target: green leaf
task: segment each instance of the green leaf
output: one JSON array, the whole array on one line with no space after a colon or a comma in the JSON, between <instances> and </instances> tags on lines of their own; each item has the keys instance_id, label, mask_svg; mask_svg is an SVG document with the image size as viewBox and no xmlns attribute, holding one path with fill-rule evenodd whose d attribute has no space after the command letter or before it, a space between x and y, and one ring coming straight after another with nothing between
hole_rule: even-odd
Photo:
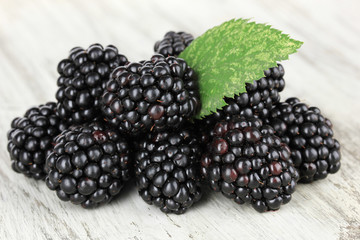
<instances>
[{"instance_id":1,"label":"green leaf","mask_svg":"<svg viewBox=\"0 0 360 240\"><path fill-rule=\"evenodd\" d=\"M181 53L179 57L184 59L195 71L198 75L202 105L202 109L196 118L202 118L212 113L226 105L223 97L230 97L246 91L245 84L264 77L264 70L276 66L277 62L282 60L286 60L290 54L295 53L302 44L302 42L292 39L287 35L276 29L272 28L268 25L251 22L247 19L233 19L209 30L195 40Z\"/></svg>"}]
</instances>

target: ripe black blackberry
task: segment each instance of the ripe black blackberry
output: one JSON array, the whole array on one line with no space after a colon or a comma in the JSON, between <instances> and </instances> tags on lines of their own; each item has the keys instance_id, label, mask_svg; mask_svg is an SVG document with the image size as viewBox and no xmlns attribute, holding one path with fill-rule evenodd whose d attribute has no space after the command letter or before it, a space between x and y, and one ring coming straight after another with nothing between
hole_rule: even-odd
<instances>
[{"instance_id":1,"label":"ripe black blackberry","mask_svg":"<svg viewBox=\"0 0 360 240\"><path fill-rule=\"evenodd\" d=\"M117 132L111 129L104 127L100 122L95 122L88 125L78 126L72 127L62 132L56 139L56 144L53 151L48 157L46 161L46 166L48 174L46 178L46 183L49 189L56 191L58 197L64 201L70 201L75 204L80 204L85 208L90 208L107 203L120 192L124 184L130 177L130 171L131 163L129 157L129 149L127 141Z\"/></svg>"},{"instance_id":2,"label":"ripe black blackberry","mask_svg":"<svg viewBox=\"0 0 360 240\"><path fill-rule=\"evenodd\" d=\"M201 161L201 170L202 174L209 182L212 189L220 192L240 205L248 201L257 211L262 212L272 210L278 210L282 204L288 203L291 199L291 194L294 192L299 176L290 158L290 148L285 144L281 142L280 138L274 135L274 131L269 125L262 125L261 119L247 119L243 117L235 117L228 121L221 121L217 123L214 129L214 138L208 145L208 151L203 154Z\"/></svg>"},{"instance_id":3,"label":"ripe black blackberry","mask_svg":"<svg viewBox=\"0 0 360 240\"><path fill-rule=\"evenodd\" d=\"M59 87L56 94L56 98L58 101L57 112L60 117L70 123L83 123L95 119L99 114L99 100L102 94L110 74L114 68L127 64L128 62L127 58L123 55L119 54L117 48L111 45L107 46L105 49L99 44L93 44L87 49L76 47L71 50L68 58L61 61L58 65L57 69L60 76L58 79L57 84Z\"/></svg>"},{"instance_id":4,"label":"ripe black blackberry","mask_svg":"<svg viewBox=\"0 0 360 240\"><path fill-rule=\"evenodd\" d=\"M194 38L191 34L184 32L178 32L170 31L166 33L164 37L161 41L157 41L154 46L154 51L165 56L178 56L181 52L185 50L186 47L190 45L190 44L194 39Z\"/></svg>"},{"instance_id":5,"label":"ripe black blackberry","mask_svg":"<svg viewBox=\"0 0 360 240\"><path fill-rule=\"evenodd\" d=\"M154 55L151 60L140 63L132 63L124 67L118 67L112 73L109 80L106 85L106 89L102 99L102 111L108 122L117 127L120 131L129 133L134 136L140 132L154 130L161 131L179 127L185 120L190 118L197 113L200 107L200 102L197 78L193 70L188 66L184 60L173 57L165 57L161 55Z\"/></svg>"},{"instance_id":6,"label":"ripe black blackberry","mask_svg":"<svg viewBox=\"0 0 360 240\"><path fill-rule=\"evenodd\" d=\"M226 106L201 120L196 120L196 124L202 133L203 141L206 145L207 141L211 141L211 136L207 135L214 127L217 122L223 120L228 120L232 118L232 116L238 115L250 118L257 118L264 119L268 118L270 111L274 105L280 101L280 97L279 93L285 88L285 82L283 78L285 72L283 66L279 63L278 66L273 68L267 69L264 73L265 77L255 81L251 84L247 82L246 87L246 92L237 95L233 98L225 98Z\"/></svg>"},{"instance_id":7,"label":"ripe black blackberry","mask_svg":"<svg viewBox=\"0 0 360 240\"><path fill-rule=\"evenodd\" d=\"M300 182L310 183L316 180L325 178L330 173L336 173L339 169L341 165L340 160L341 156L340 151L340 145L338 141L333 138L332 124L330 120L324 117L321 112L317 107L309 107L296 98L289 98L284 103L279 103L272 109L269 120L270 125L275 129L276 133L284 142L290 146L292 159L295 165L300 170Z\"/></svg>"},{"instance_id":8,"label":"ripe black blackberry","mask_svg":"<svg viewBox=\"0 0 360 240\"><path fill-rule=\"evenodd\" d=\"M43 179L45 176L44 166L46 157L53 148L54 139L59 133L67 128L67 124L58 117L56 115L56 103L50 101L49 103L28 109L23 117L19 117L14 119L11 124L11 128L7 134L8 142L7 148L11 158L12 164L12 169L17 172L36 179Z\"/></svg>"},{"instance_id":9,"label":"ripe black blackberry","mask_svg":"<svg viewBox=\"0 0 360 240\"><path fill-rule=\"evenodd\" d=\"M158 207L165 213L171 213L182 214L190 207L201 198L200 177L198 166L198 161L200 160L201 152L194 130L189 127L182 127L181 129L160 133L155 131L150 134L146 135L143 139L136 143L135 166L135 170L138 189L141 196L147 204L153 204Z\"/></svg>"}]
</instances>

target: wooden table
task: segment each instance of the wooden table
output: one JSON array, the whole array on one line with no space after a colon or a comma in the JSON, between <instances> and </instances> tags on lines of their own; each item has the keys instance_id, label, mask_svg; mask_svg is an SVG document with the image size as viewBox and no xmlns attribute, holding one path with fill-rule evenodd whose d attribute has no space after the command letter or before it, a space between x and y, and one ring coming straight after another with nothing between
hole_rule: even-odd
<instances>
[{"instance_id":1,"label":"wooden table","mask_svg":"<svg viewBox=\"0 0 360 240\"><path fill-rule=\"evenodd\" d=\"M360 239L360 120L360 28L359 1L354 0L290 1L186 1L115 1L82 1L0 0L0 134L1 138L0 155L0 239L226 239L329 239ZM299 185L292 201L277 212L259 214L248 205L239 206L218 194L206 191L202 202L181 216L164 214L154 207L146 204L139 196L133 184L128 185L119 199L108 205L95 210L85 210L80 207L59 200L54 193L48 190L44 183L29 179L12 171L6 147L6 133L13 118L23 114L28 107L55 99L57 73L56 68L58 61L67 56L68 50L77 45L85 47L92 43L113 44L132 61L149 58L153 52L153 44L169 30L187 31L197 36L209 28L230 19L239 17L250 18L258 22L268 23L297 39L305 42L298 54L293 55L285 63L287 87L281 98L297 96L308 103L320 107L325 115L333 121L335 135L342 145L342 168L338 173L311 185Z\"/></svg>"}]
</instances>

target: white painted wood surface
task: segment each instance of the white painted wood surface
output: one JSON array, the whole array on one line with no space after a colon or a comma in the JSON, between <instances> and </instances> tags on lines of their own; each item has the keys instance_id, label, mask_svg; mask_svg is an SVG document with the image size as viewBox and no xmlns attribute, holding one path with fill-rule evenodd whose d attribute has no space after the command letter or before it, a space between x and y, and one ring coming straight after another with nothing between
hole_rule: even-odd
<instances>
[{"instance_id":1,"label":"white painted wood surface","mask_svg":"<svg viewBox=\"0 0 360 240\"><path fill-rule=\"evenodd\" d=\"M360 239L360 112L360 29L359 0L252 1L217 1L213 0L145 1L82 1L0 0L0 164L0 239L260 239ZM6 146L6 135L11 119L24 113L27 108L54 99L57 75L56 68L58 61L67 56L68 50L77 45L85 47L92 43L113 44L131 60L141 60L151 56L154 42L159 39L169 30L184 30L198 36L207 29L224 21L237 17L251 18L255 21L269 23L305 43L298 53L285 62L287 87L281 98L297 96L309 103L320 107L325 115L333 121L336 138L342 143L342 168L337 174L310 185L299 185L292 201L277 212L259 214L248 205L237 205L219 194L206 192L202 201L183 215L166 215L142 201L133 185L127 186L120 198L106 206L90 211L59 200L54 193L48 190L44 183L29 179L12 172Z\"/></svg>"}]
</instances>

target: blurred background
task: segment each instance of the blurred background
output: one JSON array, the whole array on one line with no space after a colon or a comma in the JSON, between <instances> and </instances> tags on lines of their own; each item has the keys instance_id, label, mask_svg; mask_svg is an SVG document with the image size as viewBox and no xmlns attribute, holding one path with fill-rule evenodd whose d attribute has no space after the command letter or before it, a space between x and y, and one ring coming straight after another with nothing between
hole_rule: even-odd
<instances>
[{"instance_id":1,"label":"blurred background","mask_svg":"<svg viewBox=\"0 0 360 240\"><path fill-rule=\"evenodd\" d=\"M129 1L89 1L75 0L71 1L19 0L0 0L0 49L1 73L6 71L5 75L11 77L4 80L2 76L1 81L11 82L11 87L16 87L18 91L26 91L20 84L24 80L33 82L33 95L26 99L19 98L15 99L5 91L6 102L14 105L37 104L54 98L57 63L68 55L68 51L75 46L87 47L92 43L98 42L104 45L113 44L132 61L136 61L149 58L153 52L153 46L168 30L188 31L197 37L213 26L233 18L250 18L255 21L270 24L304 43L298 54L290 56L290 61L284 62L289 91L306 92L310 85L319 89L325 84L335 85L333 89L327 89L321 94L309 97L308 101L315 102L327 95L335 96L339 88L354 97L357 97L352 89L360 87L360 81L350 89L346 83L345 75L359 78L359 61L354 62L350 59L356 59L360 51L359 39L360 29L359 5L358 1L345 0L340 2L323 0L315 1L310 0L300 1L218 1L212 0L184 1L168 1L164 0L148 1L135 0ZM303 88L292 89L291 82L302 81ZM335 100L332 104L338 104Z\"/></svg>"},{"instance_id":2,"label":"blurred background","mask_svg":"<svg viewBox=\"0 0 360 240\"><path fill-rule=\"evenodd\" d=\"M336 96L340 90L355 98L357 94L351 89L360 87L360 81L354 82L357 86L348 87L346 76L359 78L359 61L353 61L360 51L359 38L360 30L359 1L343 0L340 5L337 0L271 1L238 1L228 0L168 1L164 0L148 1L135 0L129 1L89 1L75 0L71 1L19 0L0 0L0 42L1 82L12 82L8 87L16 88L18 92L27 91L22 81L31 82L32 93L27 99L19 98L14 99L10 91L2 91L5 102L1 102L1 108L7 107L10 102L12 106L21 106L30 104L37 104L54 99L57 75L56 69L57 63L68 55L68 51L75 46L87 47L91 44L97 42L104 45L113 44L132 61L136 61L149 58L153 52L153 45L169 30L190 32L197 37L211 27L233 18L249 18L258 22L270 24L304 43L298 54L290 56L290 61L284 61L288 86L287 93L298 95L312 102L317 102L325 96ZM308 96L309 87L322 88L324 84L335 86L323 90L322 94ZM331 105L341 106L340 102L329 99ZM294 88L293 82L303 82ZM347 111L343 108L338 111Z\"/></svg>"},{"instance_id":3,"label":"blurred background","mask_svg":"<svg viewBox=\"0 0 360 240\"><path fill-rule=\"evenodd\" d=\"M159 0L145 1L105 0L99 1L77 0L0 0L0 111L1 161L0 175L1 189L7 189L5 194L0 194L0 213L0 238L11 237L18 231L23 231L22 225L40 232L23 233L21 237L34 239L60 237L73 239L82 238L103 238L107 236L122 236L129 239L147 239L155 236L161 239L186 237L195 239L230 238L240 235L245 238L265 236L270 232L280 238L302 238L304 231L308 234L306 239L321 239L353 239L360 238L358 217L360 213L359 185L346 184L336 185L344 175L358 173L360 154L355 145L359 142L360 82L360 1L356 0L288 0L284 1L266 0L248 1L228 0ZM267 23L296 39L304 42L298 53L291 55L289 60L282 62L285 69L286 90L282 94L282 99L292 96L297 96L311 105L316 105L332 120L337 137L343 144L343 170L329 180L309 186L302 185L290 206L284 207L277 213L258 214L249 207L240 207L216 194L207 197L208 203L196 207L184 216L165 216L159 211L143 203L134 190L122 200L94 212L88 212L58 201L56 196L41 194L48 189L42 183L32 182L34 187L27 185L27 179L12 172L6 148L5 135L10 126L10 120L21 114L31 106L55 100L57 65L60 60L67 57L70 49L76 46L87 48L91 43L113 44L132 61L147 59L153 54L154 43L162 38L167 31L186 31L197 37L210 28L232 18L248 18L260 23ZM31 208L21 207L18 203L34 197ZM12 199L17 194L22 195L22 191L28 192L21 201ZM77 222L68 229L63 226L67 221ZM325 200L317 193L325 191L328 195ZM51 231L44 224L58 227ZM116 226L109 225L107 221L116 221ZM12 224L15 217L15 222L22 220L20 225ZM94 215L98 216L96 220L89 221ZM294 218L301 224L293 224Z\"/></svg>"}]
</instances>

